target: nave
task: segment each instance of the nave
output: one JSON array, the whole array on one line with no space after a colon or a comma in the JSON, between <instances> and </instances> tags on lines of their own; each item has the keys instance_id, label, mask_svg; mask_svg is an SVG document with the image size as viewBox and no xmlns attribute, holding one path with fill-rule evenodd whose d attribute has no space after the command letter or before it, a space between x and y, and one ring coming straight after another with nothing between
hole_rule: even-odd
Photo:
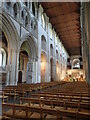
<instances>
[{"instance_id":1,"label":"nave","mask_svg":"<svg viewBox=\"0 0 90 120\"><path fill-rule=\"evenodd\" d=\"M68 2L64 3L54 2L31 2L24 0L16 0L8 2L6 0L2 0L6 2L0 2L0 119L3 120L36 120L48 120L46 119L55 120L90 120L90 97L89 93L90 89L90 26L90 2Z\"/></svg>"},{"instance_id":2,"label":"nave","mask_svg":"<svg viewBox=\"0 0 90 120\"><path fill-rule=\"evenodd\" d=\"M53 82L34 84L30 84L32 85L26 84L19 84L16 86L9 86L5 87L1 93L3 94L2 113L2 120L19 120L21 119L26 120L30 119L31 120L46 120L50 119L55 120L88 120L90 117L90 94L89 96L90 86L85 82L69 82L63 81L61 82Z\"/></svg>"}]
</instances>

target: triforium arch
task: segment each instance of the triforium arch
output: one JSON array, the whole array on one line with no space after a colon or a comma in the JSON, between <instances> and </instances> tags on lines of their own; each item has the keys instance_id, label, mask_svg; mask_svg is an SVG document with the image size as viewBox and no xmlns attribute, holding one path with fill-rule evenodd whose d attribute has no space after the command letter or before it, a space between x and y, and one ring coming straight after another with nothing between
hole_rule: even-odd
<instances>
[{"instance_id":1,"label":"triforium arch","mask_svg":"<svg viewBox=\"0 0 90 120\"><path fill-rule=\"evenodd\" d=\"M36 63L38 58L37 51L37 46L36 42L34 38L31 34L27 33L29 34L27 34L21 38L20 46L19 49L20 47L19 52L19 66L20 64L20 55L22 54L24 61L23 60L24 65L23 63L23 69L19 67L18 72L21 71L22 71L22 78L23 76L22 80L23 78L22 82L31 83L35 83L36 81L34 80L38 79L36 77L36 66L37 68ZM18 77L19 79L19 76Z\"/></svg>"},{"instance_id":2,"label":"triforium arch","mask_svg":"<svg viewBox=\"0 0 90 120\"><path fill-rule=\"evenodd\" d=\"M17 58L18 44L19 37L15 27L12 21L9 17L10 16L7 16L6 12L2 10L0 10L0 28L3 32L6 38L8 45L8 51L7 49L8 58L6 68L4 72L5 72L7 77L6 80L6 85L12 85L16 84L17 76Z\"/></svg>"}]
</instances>

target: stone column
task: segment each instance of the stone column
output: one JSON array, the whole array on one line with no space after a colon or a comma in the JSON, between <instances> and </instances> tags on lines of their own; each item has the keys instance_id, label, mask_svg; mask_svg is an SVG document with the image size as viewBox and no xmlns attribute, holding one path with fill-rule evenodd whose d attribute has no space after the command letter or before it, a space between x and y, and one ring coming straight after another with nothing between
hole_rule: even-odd
<instances>
[{"instance_id":1,"label":"stone column","mask_svg":"<svg viewBox=\"0 0 90 120\"><path fill-rule=\"evenodd\" d=\"M17 62L16 53L16 49L12 49L12 56L10 69L11 70L11 74L10 85L14 85L16 80L15 81L16 75L16 71L17 67L16 60Z\"/></svg>"},{"instance_id":2,"label":"stone column","mask_svg":"<svg viewBox=\"0 0 90 120\"><path fill-rule=\"evenodd\" d=\"M40 83L41 81L41 56L38 56L37 69L37 82Z\"/></svg>"},{"instance_id":3,"label":"stone column","mask_svg":"<svg viewBox=\"0 0 90 120\"><path fill-rule=\"evenodd\" d=\"M36 83L36 61L37 60L33 59L33 66L32 79L32 83Z\"/></svg>"},{"instance_id":4,"label":"stone column","mask_svg":"<svg viewBox=\"0 0 90 120\"><path fill-rule=\"evenodd\" d=\"M49 37L47 33L47 35L46 48L47 55L46 62L46 82L49 82L50 80L50 55L49 51L50 53L49 46Z\"/></svg>"},{"instance_id":5,"label":"stone column","mask_svg":"<svg viewBox=\"0 0 90 120\"><path fill-rule=\"evenodd\" d=\"M11 68L10 70L11 66L11 49L12 48L8 49L8 60L6 68L7 74L6 86L7 85L11 84L10 83L11 75Z\"/></svg>"},{"instance_id":6,"label":"stone column","mask_svg":"<svg viewBox=\"0 0 90 120\"><path fill-rule=\"evenodd\" d=\"M34 61L30 60L29 61L27 64L27 74L26 83L30 84L31 82L32 84L33 75L32 77L33 73L32 75L33 71L33 62Z\"/></svg>"},{"instance_id":7,"label":"stone column","mask_svg":"<svg viewBox=\"0 0 90 120\"><path fill-rule=\"evenodd\" d=\"M17 85L18 79L18 75L19 63L19 50L17 50L16 53L16 76L15 81L15 85Z\"/></svg>"},{"instance_id":8,"label":"stone column","mask_svg":"<svg viewBox=\"0 0 90 120\"><path fill-rule=\"evenodd\" d=\"M53 71L53 78L55 82L57 79L56 66L56 59L52 62L54 62L52 67Z\"/></svg>"},{"instance_id":9,"label":"stone column","mask_svg":"<svg viewBox=\"0 0 90 120\"><path fill-rule=\"evenodd\" d=\"M83 34L82 34L83 48L83 56L84 62L85 66L84 64L86 79L87 83L90 84L90 26L89 28L90 24L90 3L83 3L82 16L82 27L83 25L82 30Z\"/></svg>"}]
</instances>

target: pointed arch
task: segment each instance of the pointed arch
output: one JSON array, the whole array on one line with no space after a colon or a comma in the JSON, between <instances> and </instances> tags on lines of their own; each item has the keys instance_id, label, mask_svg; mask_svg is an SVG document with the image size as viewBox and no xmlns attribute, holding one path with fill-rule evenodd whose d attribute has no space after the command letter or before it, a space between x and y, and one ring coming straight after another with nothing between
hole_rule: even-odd
<instances>
[{"instance_id":1,"label":"pointed arch","mask_svg":"<svg viewBox=\"0 0 90 120\"><path fill-rule=\"evenodd\" d=\"M27 33L29 34L27 34L24 36L22 38L20 45L21 46L24 41L27 41L28 44L30 49L29 57L33 60L36 60L37 62L38 55L37 51L38 52L37 48L38 50L36 42L34 38L31 34Z\"/></svg>"}]
</instances>

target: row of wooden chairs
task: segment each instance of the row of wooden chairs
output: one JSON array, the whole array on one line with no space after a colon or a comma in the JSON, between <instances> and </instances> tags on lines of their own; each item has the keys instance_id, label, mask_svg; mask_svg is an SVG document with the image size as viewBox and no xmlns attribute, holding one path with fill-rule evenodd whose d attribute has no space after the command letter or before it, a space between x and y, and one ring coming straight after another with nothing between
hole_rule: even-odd
<instances>
[{"instance_id":1,"label":"row of wooden chairs","mask_svg":"<svg viewBox=\"0 0 90 120\"><path fill-rule=\"evenodd\" d=\"M60 109L52 108L54 109L46 107L44 109L44 107L28 106L16 104L3 103L3 116L7 116L12 118L23 119L27 120L32 118L33 119L37 118L40 119L45 120L45 118L48 118L48 115L56 117L56 119L59 119L64 116L65 117L69 117L79 119L85 119L85 120L90 118L90 113L86 113L79 111L75 111L64 109ZM5 112L4 109L5 107L9 109L11 109Z\"/></svg>"},{"instance_id":2,"label":"row of wooden chairs","mask_svg":"<svg viewBox=\"0 0 90 120\"><path fill-rule=\"evenodd\" d=\"M52 86L57 86L47 89L43 89L42 88L43 92L40 91L36 93L32 94L31 93L31 98L27 98L24 96L25 97L20 97L20 104L16 104L4 103L2 104L3 108L2 113L3 111L3 117L7 117L6 116L14 119L26 119L24 120L32 119L32 120L37 118L40 119L45 120L48 118L53 119L51 118L59 119L59 120L63 117L68 117L69 119L67 120L70 120L70 118L75 118L76 120L80 119L81 120L86 120L90 119L90 97L88 94L87 87L86 83L77 82L72 83L66 82L61 84L60 82L58 83L56 83ZM70 90L72 90L73 89L72 93ZM76 91L76 87L77 85L77 89ZM82 89L86 88L85 89L85 90ZM8 109L7 111L5 110ZM75 85L73 84L75 83ZM51 87L50 85L49 87Z\"/></svg>"},{"instance_id":3,"label":"row of wooden chairs","mask_svg":"<svg viewBox=\"0 0 90 120\"><path fill-rule=\"evenodd\" d=\"M7 95L8 97L13 96L14 98L15 99L20 96L26 97L24 96L28 93L26 92L31 93L32 91L39 90L43 90L53 86L59 85L64 83L66 82L47 82L49 83L44 83L30 84L19 84L16 86L8 86L4 88L2 92L3 96L3 100Z\"/></svg>"},{"instance_id":4,"label":"row of wooden chairs","mask_svg":"<svg viewBox=\"0 0 90 120\"><path fill-rule=\"evenodd\" d=\"M41 106L48 105L50 107L51 105L51 108L57 107L61 107L66 109L71 108L72 108L73 111L73 108L77 108L79 112L80 111L83 109L84 111L84 109L86 110L90 110L90 103L89 103L85 101L81 102L75 101L68 101L68 99L66 100L62 99L64 100L60 100L56 101L58 100L54 98L55 99L52 98L51 100L48 96L48 99L44 98L45 97L42 97L38 98L20 98L20 104L25 103L27 103L25 105L31 106L31 104L35 104L34 103L41 107Z\"/></svg>"}]
</instances>

